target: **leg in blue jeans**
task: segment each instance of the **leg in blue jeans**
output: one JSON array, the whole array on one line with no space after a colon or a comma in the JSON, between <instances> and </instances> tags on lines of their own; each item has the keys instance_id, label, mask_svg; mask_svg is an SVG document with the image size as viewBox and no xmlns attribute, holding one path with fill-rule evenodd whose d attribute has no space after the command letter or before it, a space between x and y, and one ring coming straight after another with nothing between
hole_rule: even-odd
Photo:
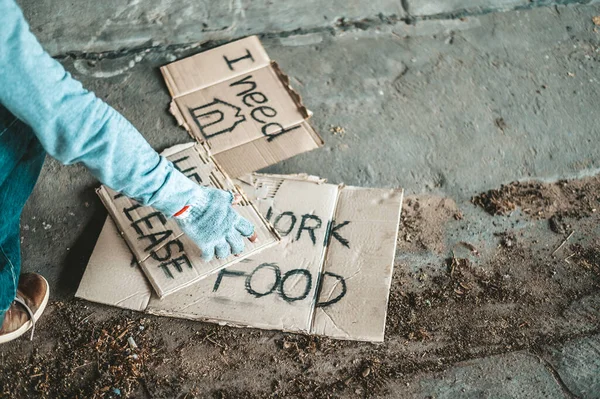
<instances>
[{"instance_id":1,"label":"leg in blue jeans","mask_svg":"<svg viewBox=\"0 0 600 399\"><path fill-rule=\"evenodd\" d=\"M5 312L11 305L16 295L21 266L20 245L20 217L24 206L31 193L40 173L45 157L45 152L40 143L29 127L17 119L9 112L0 105L0 326L3 320Z\"/></svg>"}]
</instances>

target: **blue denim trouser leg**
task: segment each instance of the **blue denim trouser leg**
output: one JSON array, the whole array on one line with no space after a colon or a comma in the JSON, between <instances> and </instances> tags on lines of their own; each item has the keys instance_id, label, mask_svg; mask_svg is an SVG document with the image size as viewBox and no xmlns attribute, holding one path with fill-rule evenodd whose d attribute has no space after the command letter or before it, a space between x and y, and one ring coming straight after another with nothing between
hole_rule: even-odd
<instances>
[{"instance_id":1,"label":"blue denim trouser leg","mask_svg":"<svg viewBox=\"0 0 600 399\"><path fill-rule=\"evenodd\" d=\"M24 206L39 176L45 157L45 152L40 143L29 127L17 119L8 111L0 105L0 324L3 320L4 314L12 303L16 295L21 264L20 247L20 217Z\"/></svg>"}]
</instances>

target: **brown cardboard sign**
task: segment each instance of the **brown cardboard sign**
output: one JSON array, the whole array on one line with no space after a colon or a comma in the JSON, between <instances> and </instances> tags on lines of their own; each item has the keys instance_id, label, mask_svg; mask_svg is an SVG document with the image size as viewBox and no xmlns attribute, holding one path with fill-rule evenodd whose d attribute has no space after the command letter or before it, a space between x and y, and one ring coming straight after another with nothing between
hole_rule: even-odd
<instances>
[{"instance_id":1,"label":"brown cardboard sign","mask_svg":"<svg viewBox=\"0 0 600 399\"><path fill-rule=\"evenodd\" d=\"M148 206L144 207L133 200L102 185L98 192L99 196L115 221L121 233L158 296L163 297L198 281L213 273L275 244L279 241L278 234L264 219L247 199L234 206L238 213L253 223L260 239L255 243L247 241L244 251L239 257L230 257L226 259L214 259L208 263L201 259L201 250L180 230L174 219L168 219L159 212ZM227 176L222 172L201 144L174 147L163 154L185 175L200 185L209 186L242 194Z\"/></svg>"},{"instance_id":2,"label":"brown cardboard sign","mask_svg":"<svg viewBox=\"0 0 600 399\"><path fill-rule=\"evenodd\" d=\"M112 220L108 219L75 296L88 300L159 315L226 324L316 334L342 339L373 341L383 341L388 298L394 261L403 190L362 188L328 184L318 178L301 175L285 176L252 174L242 177L238 182L263 215L281 234L281 244L251 256L161 300L151 292L140 268L131 265L131 253L121 240Z\"/></svg>"},{"instance_id":3,"label":"brown cardboard sign","mask_svg":"<svg viewBox=\"0 0 600 399\"><path fill-rule=\"evenodd\" d=\"M288 77L282 73L277 64L269 59L257 36L251 36L166 65L160 69L173 99L170 109L180 125L184 126L195 140L208 145L216 160L231 177L238 177L246 173L258 170L290 157L323 146L323 141L307 121L310 113L302 104L300 96L290 87Z\"/></svg>"}]
</instances>

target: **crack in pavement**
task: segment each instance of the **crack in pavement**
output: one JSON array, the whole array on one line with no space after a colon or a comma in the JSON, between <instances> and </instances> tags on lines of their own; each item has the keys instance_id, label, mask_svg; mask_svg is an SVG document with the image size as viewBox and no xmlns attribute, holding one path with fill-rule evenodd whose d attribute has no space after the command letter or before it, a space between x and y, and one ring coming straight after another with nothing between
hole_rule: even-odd
<instances>
[{"instance_id":1,"label":"crack in pavement","mask_svg":"<svg viewBox=\"0 0 600 399\"><path fill-rule=\"evenodd\" d=\"M543 364L550 373L563 392L568 398L573 399L580 399L580 397L574 394L563 381L559 373L552 364L541 355L535 351L532 351L533 355L537 357L539 361Z\"/></svg>"},{"instance_id":2,"label":"crack in pavement","mask_svg":"<svg viewBox=\"0 0 600 399\"><path fill-rule=\"evenodd\" d=\"M285 38L290 36L323 33L334 35L338 32L355 31L367 31L374 30L386 25L395 25L401 23L408 25L414 25L420 21L443 20L451 20L483 15L498 12L514 11L544 7L552 7L562 5L589 5L591 0L561 0L549 2L537 1L526 4L514 6L510 8L498 7L479 7L467 9L459 9L451 12L428 15L412 15L408 0L399 0L402 8L406 15L400 16L396 14L386 15L382 14L358 19L350 19L340 18L332 25L328 25L311 28L299 28L287 31L264 32L257 34L260 38ZM212 39L201 41L163 45L153 45L149 43L144 45L101 52L73 51L53 56L58 60L72 59L77 60L91 60L114 59L142 53L169 51L183 51L194 48L204 50L216 47L226 43L239 37L231 37L224 39Z\"/></svg>"}]
</instances>

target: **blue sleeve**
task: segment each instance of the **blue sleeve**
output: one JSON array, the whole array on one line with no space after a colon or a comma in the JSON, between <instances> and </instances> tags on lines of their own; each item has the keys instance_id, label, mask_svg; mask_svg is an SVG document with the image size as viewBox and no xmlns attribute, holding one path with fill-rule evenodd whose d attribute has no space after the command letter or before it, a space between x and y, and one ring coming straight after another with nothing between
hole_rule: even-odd
<instances>
[{"instance_id":1,"label":"blue sleeve","mask_svg":"<svg viewBox=\"0 0 600 399\"><path fill-rule=\"evenodd\" d=\"M172 216L202 191L198 186L174 168L173 164L155 152L136 129L119 113L88 91L65 70L62 65L45 52L29 28L20 9L14 0L0 0L0 103L20 119L31 127L47 152L63 164L83 163L97 179L111 188L137 200L145 205L151 205L168 216Z\"/></svg>"}]
</instances>

